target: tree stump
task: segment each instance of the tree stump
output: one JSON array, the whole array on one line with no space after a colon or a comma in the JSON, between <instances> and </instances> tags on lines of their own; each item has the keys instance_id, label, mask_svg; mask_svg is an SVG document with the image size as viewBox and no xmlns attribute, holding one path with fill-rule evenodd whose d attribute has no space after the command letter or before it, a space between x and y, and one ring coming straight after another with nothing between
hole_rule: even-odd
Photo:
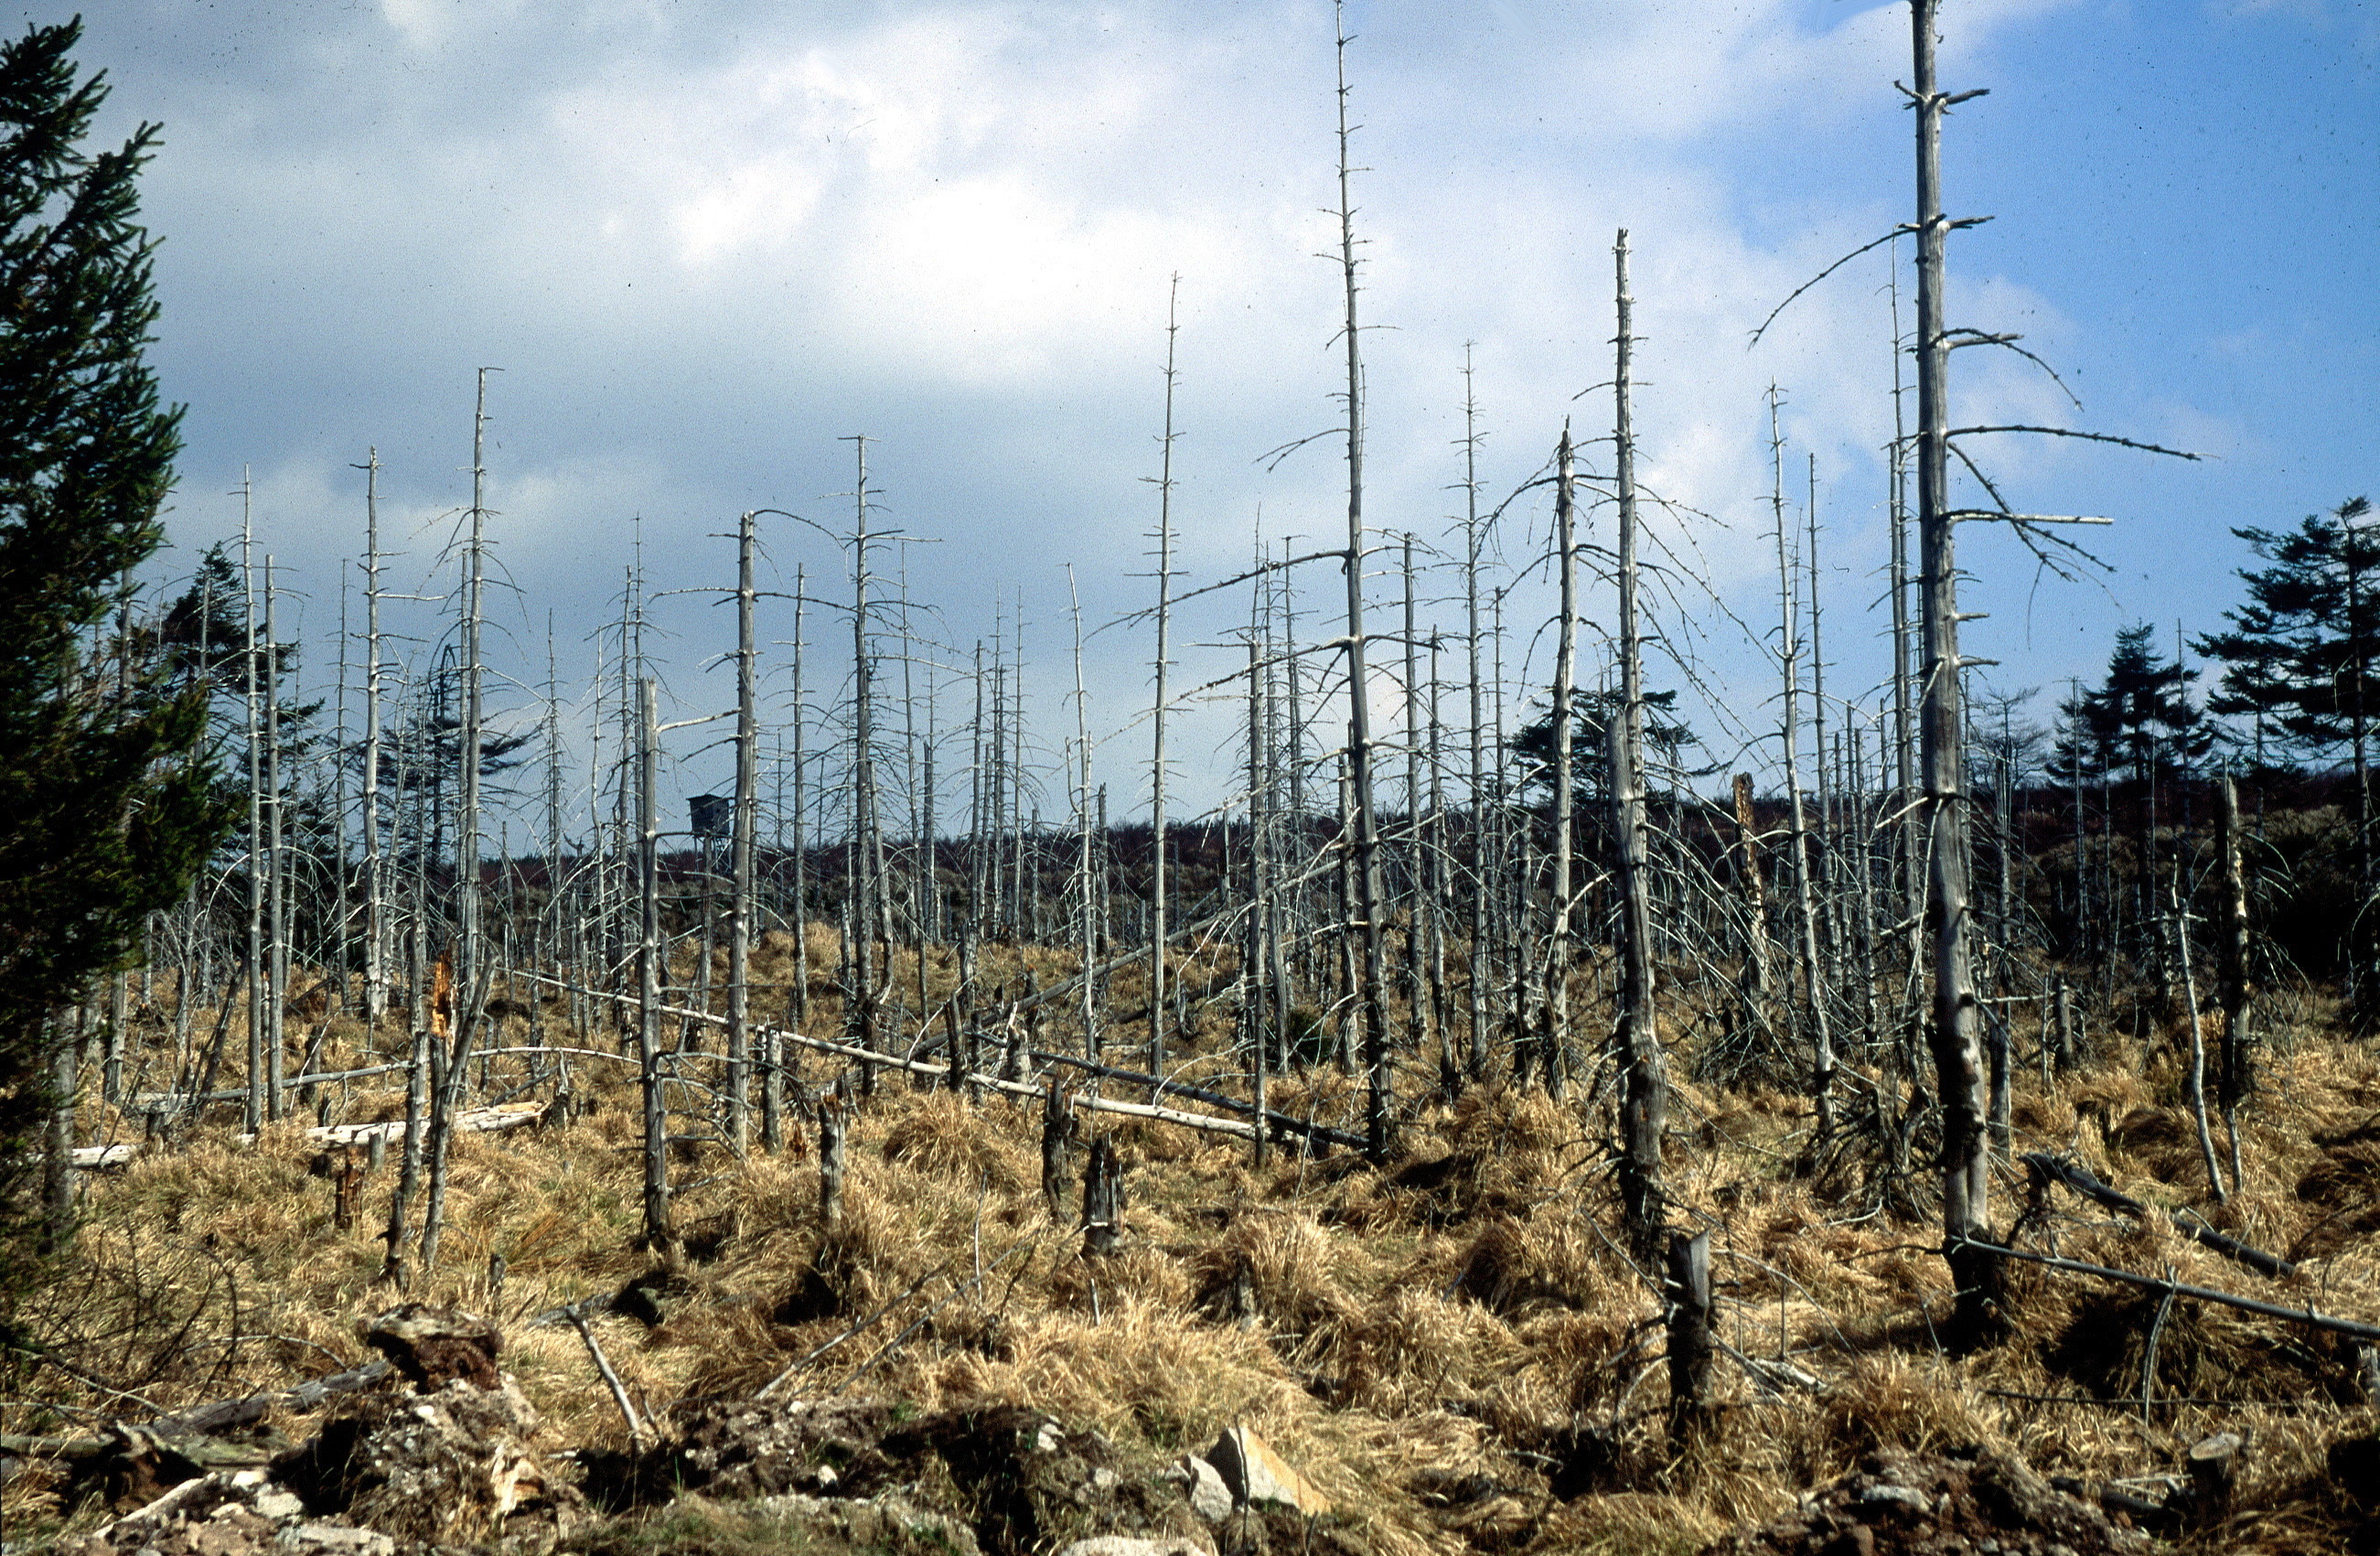
<instances>
[{"instance_id":1,"label":"tree stump","mask_svg":"<svg viewBox=\"0 0 2380 1556\"><path fill-rule=\"evenodd\" d=\"M1682 1448L1699 1435L1707 1417L1708 1386L1712 1358L1709 1239L1707 1232L1690 1235L1682 1231L1670 1234L1667 1250L1668 1359L1670 1392L1670 1431L1672 1447Z\"/></svg>"},{"instance_id":2,"label":"tree stump","mask_svg":"<svg viewBox=\"0 0 2380 1556\"><path fill-rule=\"evenodd\" d=\"M2237 1433L2224 1432L2202 1440L2189 1450L2185 1459L2191 1484L2192 1511L2194 1521L2203 1527L2218 1524L2228 1518L2234 1505L2239 1462L2245 1444Z\"/></svg>"},{"instance_id":3,"label":"tree stump","mask_svg":"<svg viewBox=\"0 0 2380 1556\"><path fill-rule=\"evenodd\" d=\"M1125 1200L1122 1161L1110 1136L1099 1135L1092 1142L1085 1170L1081 1220L1086 1255L1096 1256L1113 1252L1120 1241Z\"/></svg>"},{"instance_id":4,"label":"tree stump","mask_svg":"<svg viewBox=\"0 0 2380 1556\"><path fill-rule=\"evenodd\" d=\"M1075 1131L1075 1119L1062 1099L1058 1079L1052 1075L1046 1083L1041 1135L1041 1189L1052 1219L1062 1216L1068 1160Z\"/></svg>"},{"instance_id":5,"label":"tree stump","mask_svg":"<svg viewBox=\"0 0 2380 1556\"><path fill-rule=\"evenodd\" d=\"M830 1095L820 1098L818 1108L820 1148L820 1219L822 1232L831 1236L841 1228L845 1184L847 1119L844 1102L839 1096Z\"/></svg>"}]
</instances>

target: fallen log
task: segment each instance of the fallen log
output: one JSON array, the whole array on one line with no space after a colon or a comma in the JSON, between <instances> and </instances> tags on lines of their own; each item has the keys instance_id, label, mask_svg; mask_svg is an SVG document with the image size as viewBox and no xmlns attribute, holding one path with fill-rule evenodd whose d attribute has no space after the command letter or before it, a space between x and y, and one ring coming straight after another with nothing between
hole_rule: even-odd
<instances>
[{"instance_id":1,"label":"fallen log","mask_svg":"<svg viewBox=\"0 0 2380 1556\"><path fill-rule=\"evenodd\" d=\"M535 1124L545 1115L544 1104L513 1104L469 1110L456 1116L453 1126L457 1133L482 1133L498 1132ZM407 1124L401 1118L375 1123L320 1126L308 1129L304 1137L311 1143L345 1148L369 1145L371 1141L394 1142L403 1139Z\"/></svg>"},{"instance_id":2,"label":"fallen log","mask_svg":"<svg viewBox=\"0 0 2380 1556\"><path fill-rule=\"evenodd\" d=\"M2200 1301L2204 1301L2369 1342L2380 1342L2380 1326L2320 1314L2310 1305L2303 1309L2242 1297L2211 1288L1977 1240L1951 1239L1945 1251L1959 1251L1962 1248L2021 1259L2066 1272L2082 1274Z\"/></svg>"},{"instance_id":3,"label":"fallen log","mask_svg":"<svg viewBox=\"0 0 2380 1556\"><path fill-rule=\"evenodd\" d=\"M1072 1104L1087 1110L1141 1117L1245 1139L1255 1138L1256 1124L1142 1104L1076 1095ZM772 1027L761 1027L780 1041L850 1060L939 1079L947 1078L950 1067ZM1361 1146L1361 1138L1269 1111L1265 1121L1272 1130L1293 1132L1323 1143ZM1038 1099L1041 1089L1031 1082L1005 1080L986 1075L972 1075L969 1081L1012 1095ZM526 973L521 975L539 982L624 1004L631 1003L626 996L584 988L542 975ZM686 1007L656 1005L656 1012L667 1017L725 1026L727 1018ZM1160 1083L1169 1089L1176 1089L1175 1083Z\"/></svg>"},{"instance_id":4,"label":"fallen log","mask_svg":"<svg viewBox=\"0 0 2380 1556\"><path fill-rule=\"evenodd\" d=\"M2145 1221L2154 1213L2151 1207L2117 1190L2095 1177L2087 1167L2044 1151L2027 1152L2020 1159L2037 1178L2054 1180L2103 1206ZM2291 1275L2297 1267L2290 1261L2257 1249L2214 1229L2193 1211L2186 1209L2168 1211L2168 1219L2188 1238L2262 1274L2277 1279Z\"/></svg>"}]
</instances>

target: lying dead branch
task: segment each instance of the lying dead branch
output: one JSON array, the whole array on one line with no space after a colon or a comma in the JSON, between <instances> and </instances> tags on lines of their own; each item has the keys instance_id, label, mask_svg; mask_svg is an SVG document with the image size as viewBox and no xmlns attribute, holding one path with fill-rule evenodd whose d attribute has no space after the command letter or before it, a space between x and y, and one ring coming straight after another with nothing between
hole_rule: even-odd
<instances>
[{"instance_id":1,"label":"lying dead branch","mask_svg":"<svg viewBox=\"0 0 2380 1556\"><path fill-rule=\"evenodd\" d=\"M1979 1253L2013 1258L2066 1272L2085 1275L2230 1307L2299 1324L2322 1331L2345 1335L2368 1342L2380 1343L2380 1326L2320 1314L2311 1305L2301 1309L2235 1295L2214 1289L2063 1258L1969 1239L1959 1239Z\"/></svg>"}]
</instances>

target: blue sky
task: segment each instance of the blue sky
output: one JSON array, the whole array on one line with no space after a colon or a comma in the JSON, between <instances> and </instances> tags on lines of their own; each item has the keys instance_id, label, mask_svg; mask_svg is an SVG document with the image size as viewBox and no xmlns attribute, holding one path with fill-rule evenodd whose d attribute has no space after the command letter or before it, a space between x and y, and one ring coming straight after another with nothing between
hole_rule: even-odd
<instances>
[{"instance_id":1,"label":"blue sky","mask_svg":"<svg viewBox=\"0 0 2380 1556\"><path fill-rule=\"evenodd\" d=\"M1321 444L1269 470L1263 451L1331 424L1333 383L1330 15L1326 5L747 5L727 0L396 0L348 5L118 0L90 17L83 62L109 70L112 126L162 119L167 140L145 184L164 314L157 357L168 393L191 407L173 531L182 554L237 529L239 471L256 472L258 531L300 594L315 673L332 664L341 565L361 543L360 458L376 443L418 583L465 492L472 370L493 365L491 478L516 670L541 682L547 613L577 683L639 526L656 590L725 579L735 514L770 505L832 521L845 506L850 432L868 432L890 521L939 543L909 550L912 587L962 654L1022 599L1035 726L1052 755L1071 734L1067 564L1092 626L1145 602L1168 277L1181 274L1180 562L1192 582L1240 566L1257 536L1325 535L1341 521L1340 463ZM1608 359L1612 232L1632 229L1645 480L1682 506L1666 537L1717 597L1667 625L1722 704L1696 721L1731 764L1773 762L1764 653L1734 623L1774 624L1763 391L1780 384L1795 501L1817 456L1831 691L1862 689L1884 671L1875 616L1892 356L1881 251L1798 302L1757 351L1746 333L1801 280L1908 213L1907 10L1837 0L1572 4L1360 5L1351 10L1369 351L1370 516L1381 529L1446 536L1466 341L1475 350L1491 500L1536 470L1568 415L1585 439L1606 435ZM2234 524L2281 525L2374 486L2380 333L2374 116L2380 18L2365 4L1945 0L1945 84L1993 91L1955 115L1944 155L1949 205L1996 221L1954 241L1953 322L2026 334L2086 407L2007 354L1958 354L1958 419L2056 420L2209 453L2203 463L1996 439L1987 460L2021 507L2113 517L2087 538L2115 570L2082 586L2046 579L2006 535L1970 531L1967 644L2009 688L2092 675L2126 621L2211 626L2236 595ZM1087 675L1101 780L1144 794L1142 733L1121 734L1148 678L1148 635L1121 626L1095 638ZM684 711L718 702L726 614L687 596L664 603L666 676ZM1208 802L1230 792L1227 712L1191 713L1180 783ZM778 561L840 579L840 560L794 527L772 537ZM1549 599L1525 585L1512 598L1514 672ZM1525 563L1542 512L1520 504L1503 539L1506 560ZM686 747L679 781L715 785L724 759ZM1215 643L1245 609L1220 603L1184 637ZM1219 675L1231 650L1191 648L1180 679ZM1424 616L1453 627L1445 576ZM71 6L18 6L21 20L60 19Z\"/></svg>"}]
</instances>

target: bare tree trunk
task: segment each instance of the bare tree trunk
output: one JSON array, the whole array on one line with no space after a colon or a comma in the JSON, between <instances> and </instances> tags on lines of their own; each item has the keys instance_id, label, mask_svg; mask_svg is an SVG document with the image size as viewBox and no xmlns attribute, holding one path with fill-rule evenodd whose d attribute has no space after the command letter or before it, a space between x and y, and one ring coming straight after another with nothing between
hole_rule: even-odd
<instances>
[{"instance_id":1,"label":"bare tree trunk","mask_svg":"<svg viewBox=\"0 0 2380 1556\"><path fill-rule=\"evenodd\" d=\"M267 1118L265 1015L268 996L265 986L263 932L266 892L262 808L263 774L254 567L252 558L252 484L244 469L241 493L243 501L242 573L245 618L243 647L245 731L249 772L246 861L248 882L246 973L248 987L247 1093L244 1124L249 1133L259 1131Z\"/></svg>"},{"instance_id":2,"label":"bare tree trunk","mask_svg":"<svg viewBox=\"0 0 2380 1556\"><path fill-rule=\"evenodd\" d=\"M1041 1185L1045 1203L1053 1220L1063 1213L1066 1162L1074 1135L1073 1115L1064 1104L1057 1076L1053 1073L1047 1077L1040 1137L1041 1153Z\"/></svg>"},{"instance_id":3,"label":"bare tree trunk","mask_svg":"<svg viewBox=\"0 0 2380 1556\"><path fill-rule=\"evenodd\" d=\"M2229 1197L2214 1145L2207 1110L2205 1083L2206 1053L2200 1004L2190 958L2190 932L2187 910L2176 881L2171 889L2173 933L2180 974L2184 988L2189 1031L2189 1068L2185 1079L2185 1099L2190 1108L2213 1198L2219 1205Z\"/></svg>"},{"instance_id":4,"label":"bare tree trunk","mask_svg":"<svg viewBox=\"0 0 2380 1556\"><path fill-rule=\"evenodd\" d=\"M850 922L852 1026L856 1045L873 1052L879 1050L877 992L871 949L877 930L875 909L882 878L874 773L872 664L868 632L870 537L866 460L866 436L854 436L857 461L853 569L854 579L853 647L855 661L854 795L855 812L852 865L846 883L851 904ZM874 1066L863 1066L863 1084L872 1087Z\"/></svg>"},{"instance_id":5,"label":"bare tree trunk","mask_svg":"<svg viewBox=\"0 0 2380 1556\"><path fill-rule=\"evenodd\" d=\"M789 1018L798 1032L808 1019L809 980L807 887L809 831L808 821L806 738L807 720L803 698L804 647L803 622L806 606L806 568L797 566L795 609L793 703L794 744L793 821L794 834L791 929L794 941L794 986L789 1003ZM772 1072L771 1081L781 1088L783 1080Z\"/></svg>"},{"instance_id":6,"label":"bare tree trunk","mask_svg":"<svg viewBox=\"0 0 2380 1556\"><path fill-rule=\"evenodd\" d=\"M2252 987L2250 979L2251 928L2245 886L2238 802L2234 783L2227 771L2220 779L2217 789L2219 847L2224 868L2224 912L2219 966L2219 998L2224 1016L2224 1036L2218 1068L2218 1098L2228 1140L2233 1184L2244 1193L2245 1180L2237 1110L2252 1086L2248 1025Z\"/></svg>"},{"instance_id":7,"label":"bare tree trunk","mask_svg":"<svg viewBox=\"0 0 2380 1556\"><path fill-rule=\"evenodd\" d=\"M1348 482L1347 544L1345 556L1347 683L1350 710L1349 764L1354 822L1356 930L1360 937L1364 1060L1367 1081L1366 1128L1367 1156L1385 1161L1390 1143L1393 1089L1386 1015L1377 814L1375 803L1363 590L1363 383L1357 305L1358 288L1353 220L1346 54L1348 43L1342 0L1336 8L1341 263L1344 293Z\"/></svg>"},{"instance_id":8,"label":"bare tree trunk","mask_svg":"<svg viewBox=\"0 0 2380 1556\"><path fill-rule=\"evenodd\" d=\"M1268 1012L1264 974L1264 942L1267 897L1265 862L1265 723L1260 678L1263 644L1253 626L1247 644L1248 675L1248 825L1246 918L1242 974L1245 1025L1251 1068L1251 1093L1257 1127L1252 1142L1253 1163L1260 1169L1267 1163L1268 1132L1264 1125L1270 1030L1278 1025L1278 1012Z\"/></svg>"},{"instance_id":9,"label":"bare tree trunk","mask_svg":"<svg viewBox=\"0 0 2380 1556\"><path fill-rule=\"evenodd\" d=\"M285 848L279 721L278 674L273 675L264 701L264 739L268 939L265 1001L266 1117L278 1121L284 1111L285 1017L288 995L288 864ZM275 559L270 553L265 556L264 581L266 650L277 666L277 617L273 577Z\"/></svg>"},{"instance_id":10,"label":"bare tree trunk","mask_svg":"<svg viewBox=\"0 0 2380 1556\"><path fill-rule=\"evenodd\" d=\"M1741 978L1744 1029L1748 1037L1757 1032L1762 1021L1762 1001L1770 981L1769 964L1770 941L1752 778L1749 773L1734 774L1731 786L1735 836L1734 861L1744 916L1742 970Z\"/></svg>"},{"instance_id":11,"label":"bare tree trunk","mask_svg":"<svg viewBox=\"0 0 2380 1556\"><path fill-rule=\"evenodd\" d=\"M1068 575L1074 632L1074 661L1079 781L1077 791L1078 874L1076 897L1079 916L1078 951L1081 967L1080 994L1085 1057L1097 1064L1100 1049L1098 1000L1099 984L1094 973L1097 946L1098 893L1094 864L1092 748L1083 673L1083 640L1080 606L1070 565Z\"/></svg>"},{"instance_id":12,"label":"bare tree trunk","mask_svg":"<svg viewBox=\"0 0 2380 1556\"><path fill-rule=\"evenodd\" d=\"M1465 607L1469 702L1469 829L1473 861L1468 988L1469 1040L1468 1075L1475 1083L1484 1076L1488 1063L1488 994L1492 980L1489 913L1492 875L1488 849L1492 820L1485 804L1488 787L1484 746L1486 718L1479 590L1482 529L1478 506L1476 407L1470 346L1466 346L1464 371Z\"/></svg>"},{"instance_id":13,"label":"bare tree trunk","mask_svg":"<svg viewBox=\"0 0 2380 1556\"><path fill-rule=\"evenodd\" d=\"M379 807L381 752L381 639L379 617L381 554L378 543L377 500L377 446L369 451L367 466L366 638L365 729L361 805L365 943L364 1009L367 1044L372 1043L375 1026L385 1011L387 988L385 899Z\"/></svg>"},{"instance_id":14,"label":"bare tree trunk","mask_svg":"<svg viewBox=\"0 0 2380 1556\"><path fill-rule=\"evenodd\" d=\"M1629 292L1627 232L1622 228L1615 243L1617 322L1615 398L1616 486L1618 501L1619 633L1621 682L1620 717L1607 722L1612 733L1610 766L1621 913L1622 984L1617 1038L1622 1074L1621 1192L1626 1229L1637 1257L1648 1266L1662 1253L1666 1219L1661 1153L1669 1099L1654 1003L1655 985L1643 754L1644 699L1637 567L1637 516L1632 407L1633 299Z\"/></svg>"},{"instance_id":15,"label":"bare tree trunk","mask_svg":"<svg viewBox=\"0 0 2380 1556\"><path fill-rule=\"evenodd\" d=\"M747 1152L749 1142L748 1074L750 1052L748 1023L749 973L757 797L757 739L754 554L756 515L748 511L740 517L738 537L736 722L735 786L731 824L731 885L726 1064L727 1123L730 1149L740 1158Z\"/></svg>"},{"instance_id":16,"label":"bare tree trunk","mask_svg":"<svg viewBox=\"0 0 2380 1556\"><path fill-rule=\"evenodd\" d=\"M1085 1254L1094 1256L1112 1253L1120 1243L1125 1202L1122 1161L1110 1135L1101 1134L1094 1137L1087 1162L1082 1197L1082 1222Z\"/></svg>"},{"instance_id":17,"label":"bare tree trunk","mask_svg":"<svg viewBox=\"0 0 2380 1556\"><path fill-rule=\"evenodd\" d=\"M1796 899L1798 942L1803 988L1807 998L1813 1060L1811 1088L1816 1124L1814 1145L1830 1138L1834 1131L1833 1089L1835 1067L1824 969L1821 962L1806 811L1802 791L1798 747L1799 642L1791 575L1788 557L1781 481L1781 437L1778 427L1779 395L1773 384L1768 392L1774 481L1772 491L1779 575L1783 687L1782 742L1787 797L1791 825L1791 848ZM1818 762L1823 772L1824 752L1821 748Z\"/></svg>"},{"instance_id":18,"label":"bare tree trunk","mask_svg":"<svg viewBox=\"0 0 2380 1556\"><path fill-rule=\"evenodd\" d=\"M65 1021L53 1015L43 1034L47 1051L44 1056L49 1094L43 1116L42 1194L43 1212L42 1250L50 1254L62 1251L72 1237L76 1200L73 1159L79 1080L76 1039Z\"/></svg>"},{"instance_id":19,"label":"bare tree trunk","mask_svg":"<svg viewBox=\"0 0 2380 1556\"><path fill-rule=\"evenodd\" d=\"M1708 1378L1714 1349L1710 1329L1711 1292L1708 1232L1689 1234L1682 1231L1670 1234L1666 1253L1668 1366L1670 1398L1669 1428L1672 1450L1683 1449L1701 1436L1708 1418Z\"/></svg>"},{"instance_id":20,"label":"bare tree trunk","mask_svg":"<svg viewBox=\"0 0 2380 1556\"><path fill-rule=\"evenodd\" d=\"M1931 934L1934 995L1932 1039L1941 1116L1945 1252L1957 1293L1954 1339L1964 1347L1994 1340L2003 1325L2001 1261L1990 1249L1985 1079L1969 937L1970 838L1965 805L1954 527L1948 490L1949 424L1947 372L1949 346L1944 317L1945 242L1949 224L1940 206L1939 142L1948 95L1936 83L1936 21L1939 0L1912 0L1916 153L1918 425L1917 446L1924 668L1923 752L1925 789L1922 813L1930 875L1926 921Z\"/></svg>"},{"instance_id":21,"label":"bare tree trunk","mask_svg":"<svg viewBox=\"0 0 2380 1556\"><path fill-rule=\"evenodd\" d=\"M845 1191L848 1114L844 1100L837 1092L821 1096L818 1104L820 1179L820 1222L822 1240L834 1238L842 1231Z\"/></svg>"},{"instance_id":22,"label":"bare tree trunk","mask_svg":"<svg viewBox=\"0 0 2380 1556\"><path fill-rule=\"evenodd\" d=\"M1170 661L1172 524L1170 504L1173 486L1171 472L1176 363L1178 275L1169 290L1163 433L1160 441L1160 510L1158 535L1159 585L1151 767L1152 801L1149 937L1149 1074L1161 1078L1164 1074L1164 1016L1166 995L1168 921L1167 821L1165 808L1167 767L1166 733Z\"/></svg>"},{"instance_id":23,"label":"bare tree trunk","mask_svg":"<svg viewBox=\"0 0 2380 1556\"><path fill-rule=\"evenodd\" d=\"M1563 1091L1569 1018L1568 980L1572 963L1573 754L1575 648L1578 624L1573 458L1567 423L1558 444L1555 538L1560 594L1560 613L1552 711L1553 767L1551 801L1552 862L1548 930L1544 968L1544 1007L1536 1059L1547 1091L1558 1099Z\"/></svg>"},{"instance_id":24,"label":"bare tree trunk","mask_svg":"<svg viewBox=\"0 0 2380 1556\"><path fill-rule=\"evenodd\" d=\"M641 1101L643 1228L649 1248L665 1266L675 1267L679 1250L673 1229L666 1149L666 1100L660 1033L660 987L663 952L659 899L660 854L658 808L659 727L656 682L648 675L638 681L639 743L637 754L641 933L639 955L638 1054Z\"/></svg>"},{"instance_id":25,"label":"bare tree trunk","mask_svg":"<svg viewBox=\"0 0 2380 1556\"><path fill-rule=\"evenodd\" d=\"M458 746L461 788L456 850L456 894L459 929L456 965L456 1054L467 1057L478 1037L486 977L481 916L480 843L481 792L484 567L485 558L484 447L486 372L479 370L474 422L470 533L465 554L462 724ZM450 1084L459 1091L465 1068L458 1060Z\"/></svg>"},{"instance_id":26,"label":"bare tree trunk","mask_svg":"<svg viewBox=\"0 0 2380 1556\"><path fill-rule=\"evenodd\" d=\"M1900 322L1900 299L1897 264L1891 276L1895 436L1891 450L1889 496L1892 673L1896 777L1894 809L1899 818L1895 827L1899 918L1914 921L1924 889L1917 827L1915 767L1919 744L1911 676L1912 647L1909 605L1910 582L1908 551L1908 444L1904 422L1903 352Z\"/></svg>"}]
</instances>

